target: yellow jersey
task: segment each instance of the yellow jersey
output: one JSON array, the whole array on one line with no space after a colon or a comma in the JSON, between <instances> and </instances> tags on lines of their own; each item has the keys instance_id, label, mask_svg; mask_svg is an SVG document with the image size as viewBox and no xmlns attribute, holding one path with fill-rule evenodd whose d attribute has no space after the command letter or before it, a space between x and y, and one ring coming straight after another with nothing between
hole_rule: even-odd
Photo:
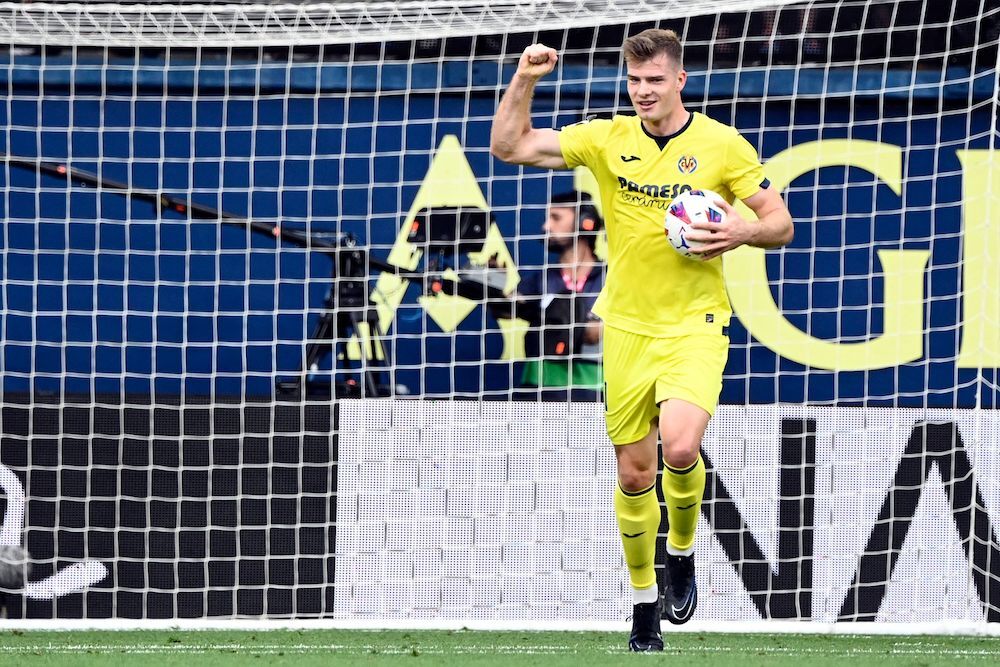
<instances>
[{"instance_id":1,"label":"yellow jersey","mask_svg":"<svg viewBox=\"0 0 1000 667\"><path fill-rule=\"evenodd\" d=\"M734 129L699 113L692 113L685 126L669 137L654 137L646 132L637 116L616 116L612 119L594 119L566 126L559 133L562 154L569 168L584 165L592 171L599 185L608 242L607 272L605 284L593 310L608 325L645 336L669 337L701 332L716 332L729 324L731 309L724 284L721 257L706 262L685 258L672 249L664 233L664 216L673 198L690 189L712 189L731 203L737 198L746 199L769 185L755 148Z\"/></svg>"}]
</instances>

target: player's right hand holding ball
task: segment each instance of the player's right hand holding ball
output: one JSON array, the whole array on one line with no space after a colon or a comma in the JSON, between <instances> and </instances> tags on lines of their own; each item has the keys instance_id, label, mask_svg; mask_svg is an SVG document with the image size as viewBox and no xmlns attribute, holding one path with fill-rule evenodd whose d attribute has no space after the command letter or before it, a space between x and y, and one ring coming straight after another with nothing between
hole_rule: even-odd
<instances>
[{"instance_id":1,"label":"player's right hand holding ball","mask_svg":"<svg viewBox=\"0 0 1000 667\"><path fill-rule=\"evenodd\" d=\"M517 73L535 79L539 79L549 73L553 70L558 59L557 52L552 48L539 43L535 43L527 47L522 54L519 61Z\"/></svg>"}]
</instances>

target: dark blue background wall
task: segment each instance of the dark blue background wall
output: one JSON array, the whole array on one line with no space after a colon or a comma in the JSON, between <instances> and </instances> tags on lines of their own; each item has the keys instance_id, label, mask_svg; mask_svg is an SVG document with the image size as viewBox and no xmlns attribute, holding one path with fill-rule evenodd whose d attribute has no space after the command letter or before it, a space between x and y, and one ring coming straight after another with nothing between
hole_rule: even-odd
<instances>
[{"instance_id":1,"label":"dark blue background wall","mask_svg":"<svg viewBox=\"0 0 1000 667\"><path fill-rule=\"evenodd\" d=\"M61 162L139 187L181 196L234 213L305 230L352 232L385 258L441 139L456 134L521 269L543 262L538 234L548 193L569 187L569 176L503 166L488 155L488 134L500 84L510 76L492 63L324 65L313 63L262 63L47 60L22 56L0 64L2 151ZM236 228L157 211L151 205L12 166L2 170L2 371L4 391L271 396L276 379L295 371L332 280L331 259ZM792 69L693 76L688 88L689 106L741 128L766 158L803 141L851 137L898 145L904 149L904 201L857 169L829 169L797 179L786 198L798 223L792 251L767 259L776 297L792 323L818 337L858 341L880 332L881 281L875 251L881 248L929 248L926 358L900 368L848 373L808 371L750 340L737 322L723 395L723 402L859 402L918 405L993 405L997 392L954 364L960 333L961 174L955 150L991 147L992 74L968 80L968 72L856 72L850 68L799 72ZM495 322L478 307L455 334L440 332L416 303L417 288L411 285L394 322L391 350L400 369L393 379L417 393L506 394L520 367L498 360L503 344ZM567 68L537 95L538 124L573 122L586 112L624 107L612 71L594 73L600 82L586 87L587 71Z\"/></svg>"}]
</instances>

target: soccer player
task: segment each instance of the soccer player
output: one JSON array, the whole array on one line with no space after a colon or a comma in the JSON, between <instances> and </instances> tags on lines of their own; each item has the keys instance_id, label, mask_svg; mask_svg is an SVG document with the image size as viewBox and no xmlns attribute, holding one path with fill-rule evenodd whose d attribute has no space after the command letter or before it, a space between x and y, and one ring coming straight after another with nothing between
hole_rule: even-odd
<instances>
[{"instance_id":1,"label":"soccer player","mask_svg":"<svg viewBox=\"0 0 1000 667\"><path fill-rule=\"evenodd\" d=\"M559 130L531 127L530 102L536 81L553 70L558 58L556 51L539 43L526 48L495 115L491 138L491 153L505 162L555 169L587 165L599 183L608 238L608 271L604 287L593 311L604 320L604 369L607 431L616 451L618 480L614 503L633 592L634 611L629 647L633 651L662 650L660 598L654 572L655 541L661 513L654 488L657 471L657 437L661 438L664 469L661 482L668 513L666 580L662 612L675 625L690 620L698 600L692 547L706 479L699 445L718 400L728 349L727 329L731 312L723 280L721 254L745 244L766 248L788 244L793 234L791 217L779 193L770 186L755 150L735 129L684 108L680 96L686 82L681 43L674 31L649 29L627 39L623 47L628 92L636 115L580 122ZM684 258L669 247L663 232L664 213L673 198L689 189L709 189L721 195L727 216L723 223L699 224L688 238L706 243L699 250L702 262ZM745 220L730 204L738 197L756 214L756 221Z\"/></svg>"}]
</instances>

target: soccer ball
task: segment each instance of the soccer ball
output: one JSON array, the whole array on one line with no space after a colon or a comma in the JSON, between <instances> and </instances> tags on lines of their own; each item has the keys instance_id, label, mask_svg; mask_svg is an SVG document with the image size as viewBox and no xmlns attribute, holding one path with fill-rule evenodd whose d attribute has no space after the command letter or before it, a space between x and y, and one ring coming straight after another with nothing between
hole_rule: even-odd
<instances>
[{"instance_id":1,"label":"soccer ball","mask_svg":"<svg viewBox=\"0 0 1000 667\"><path fill-rule=\"evenodd\" d=\"M673 249L683 256L692 259L700 259L699 255L693 253L692 250L701 247L705 243L687 239L686 236L693 222L702 221L721 223L726 219L726 212L714 202L723 198L710 190L691 190L680 195L673 200L666 212L664 225L666 237Z\"/></svg>"}]
</instances>

